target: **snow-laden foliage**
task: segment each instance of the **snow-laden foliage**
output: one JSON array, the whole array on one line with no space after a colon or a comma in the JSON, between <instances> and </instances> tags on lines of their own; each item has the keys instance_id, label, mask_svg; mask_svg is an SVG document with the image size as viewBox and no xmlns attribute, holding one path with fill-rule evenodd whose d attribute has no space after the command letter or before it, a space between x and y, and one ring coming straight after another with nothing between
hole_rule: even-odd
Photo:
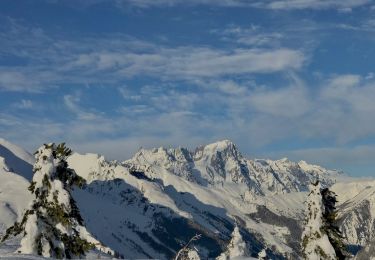
<instances>
[{"instance_id":1,"label":"snow-laden foliage","mask_svg":"<svg viewBox=\"0 0 375 260\"><path fill-rule=\"evenodd\" d=\"M66 159L71 153L70 149L66 148L64 144L57 145L53 144L48 144L41 147L36 151L35 156L36 161L33 168L34 175L29 190L34 196L32 204L25 213L20 223L17 222L6 231L3 241L11 235L15 235L22 234L21 244L17 252L24 254L37 254L45 257L64 258L72 258L84 256L87 251L101 244L89 234L83 225L83 221L75 202L71 196L70 191L74 185L80 187L84 186L85 180L68 167Z\"/></svg>"},{"instance_id":2,"label":"snow-laden foliage","mask_svg":"<svg viewBox=\"0 0 375 260\"><path fill-rule=\"evenodd\" d=\"M324 222L323 224L323 228L329 239L329 240L335 251L337 258L341 260L345 259L350 255L346 251L345 246L343 242L344 236L343 238L342 233L339 228L337 222L337 217L338 213L336 207L336 203L338 202L336 198L336 194L328 188L325 188L321 191L323 207L324 208L323 217Z\"/></svg>"},{"instance_id":3,"label":"snow-laden foliage","mask_svg":"<svg viewBox=\"0 0 375 260\"><path fill-rule=\"evenodd\" d=\"M302 234L302 243L303 257L309 260L332 259L336 259L335 251L329 240L327 235L323 228L324 222L323 216L324 210L321 193L321 186L319 182L310 185L310 192L307 199L306 221L304 230Z\"/></svg>"},{"instance_id":4,"label":"snow-laden foliage","mask_svg":"<svg viewBox=\"0 0 375 260\"><path fill-rule=\"evenodd\" d=\"M239 230L238 226L235 226L231 236L231 240L227 246L227 249L220 256L215 259L220 260L227 260L235 258L239 258L246 257L247 255L246 243L244 242Z\"/></svg>"},{"instance_id":5,"label":"snow-laden foliage","mask_svg":"<svg viewBox=\"0 0 375 260\"><path fill-rule=\"evenodd\" d=\"M198 234L194 236L193 236L186 245L181 248L177 253L174 259L177 260L200 260L200 258L196 248L194 247L193 246L193 242L198 240L202 237L200 236L202 235Z\"/></svg>"}]
</instances>

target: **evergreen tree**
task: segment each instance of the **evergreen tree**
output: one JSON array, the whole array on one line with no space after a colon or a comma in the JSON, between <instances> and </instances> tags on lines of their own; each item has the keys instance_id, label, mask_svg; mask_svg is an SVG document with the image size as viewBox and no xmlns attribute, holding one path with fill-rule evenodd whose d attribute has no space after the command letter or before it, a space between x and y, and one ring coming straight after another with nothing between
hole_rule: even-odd
<instances>
[{"instance_id":1,"label":"evergreen tree","mask_svg":"<svg viewBox=\"0 0 375 260\"><path fill-rule=\"evenodd\" d=\"M192 247L193 242L198 240L202 237L200 236L202 235L198 234L194 236L193 236L186 245L181 248L177 253L174 259L175 260L200 260L200 258L197 251L199 251L194 247Z\"/></svg>"},{"instance_id":2,"label":"evergreen tree","mask_svg":"<svg viewBox=\"0 0 375 260\"><path fill-rule=\"evenodd\" d=\"M321 186L318 181L315 183L310 185L310 192L307 199L307 206L306 213L305 226L304 230L302 234L302 251L304 259L313 260L332 260L336 259L336 254L334 248L330 242L327 234L324 227L324 216L323 218L324 209L322 201Z\"/></svg>"},{"instance_id":3,"label":"evergreen tree","mask_svg":"<svg viewBox=\"0 0 375 260\"><path fill-rule=\"evenodd\" d=\"M75 186L81 187L85 184L85 180L76 174L73 170L68 168L66 158L73 152L62 144L57 145L53 144L46 144L39 148L34 155L36 159L33 170L34 173L32 182L29 189L35 196L31 206L24 214L21 223L16 222L12 227L8 228L2 242L10 236L22 234L21 246L18 250L19 253L30 254L37 254L45 257L62 258L74 258L84 256L87 251L101 244L89 234L83 225L83 221L75 202L70 193L71 187ZM113 253L107 248L103 248L108 252Z\"/></svg>"},{"instance_id":4,"label":"evergreen tree","mask_svg":"<svg viewBox=\"0 0 375 260\"><path fill-rule=\"evenodd\" d=\"M324 221L323 226L324 231L328 236L329 240L335 251L337 258L340 260L346 259L349 255L345 248L343 241L343 237L341 232L338 227L336 217L337 219L337 214L336 205L337 201L336 194L328 188L326 188L321 191L322 200L324 209L323 216Z\"/></svg>"},{"instance_id":5,"label":"evergreen tree","mask_svg":"<svg viewBox=\"0 0 375 260\"><path fill-rule=\"evenodd\" d=\"M231 235L231 240L227 246L227 249L220 256L215 259L220 260L228 260L237 257L241 258L242 257L246 257L247 255L246 243L244 242L239 230L238 226L236 225Z\"/></svg>"}]
</instances>

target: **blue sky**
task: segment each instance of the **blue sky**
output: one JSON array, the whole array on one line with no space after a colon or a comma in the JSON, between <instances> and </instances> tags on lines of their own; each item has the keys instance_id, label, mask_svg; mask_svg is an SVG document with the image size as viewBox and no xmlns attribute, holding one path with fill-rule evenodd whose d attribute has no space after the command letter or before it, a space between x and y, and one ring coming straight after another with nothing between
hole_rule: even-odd
<instances>
[{"instance_id":1,"label":"blue sky","mask_svg":"<svg viewBox=\"0 0 375 260\"><path fill-rule=\"evenodd\" d=\"M102 153L111 159L128 159L139 147L182 146L190 148L222 139L229 139L236 143L243 154L249 157L288 158L295 160L304 160L331 168L341 169L353 175L373 175L375 166L375 2L367 0L149 0L65 0L23 1L1 0L0 5L0 136L32 150L44 143L65 141L77 151Z\"/></svg>"}]
</instances>

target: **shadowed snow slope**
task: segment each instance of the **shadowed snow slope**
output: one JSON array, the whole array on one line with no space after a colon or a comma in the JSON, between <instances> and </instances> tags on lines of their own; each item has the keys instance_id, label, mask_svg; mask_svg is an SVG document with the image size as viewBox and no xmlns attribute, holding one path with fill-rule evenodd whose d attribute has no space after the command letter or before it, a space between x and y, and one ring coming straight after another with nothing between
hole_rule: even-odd
<instances>
[{"instance_id":1,"label":"shadowed snow slope","mask_svg":"<svg viewBox=\"0 0 375 260\"><path fill-rule=\"evenodd\" d=\"M32 166L35 160L32 155L15 145L10 143L4 139L0 138L0 158L3 158L5 164L8 168L9 171L15 172L28 180L32 180Z\"/></svg>"}]
</instances>

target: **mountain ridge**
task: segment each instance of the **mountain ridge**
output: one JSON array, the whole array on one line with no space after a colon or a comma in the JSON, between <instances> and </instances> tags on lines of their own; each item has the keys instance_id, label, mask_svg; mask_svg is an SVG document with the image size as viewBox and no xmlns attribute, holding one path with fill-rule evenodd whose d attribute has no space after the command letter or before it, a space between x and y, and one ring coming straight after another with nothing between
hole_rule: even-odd
<instances>
[{"instance_id":1,"label":"mountain ridge","mask_svg":"<svg viewBox=\"0 0 375 260\"><path fill-rule=\"evenodd\" d=\"M168 172L179 176L202 185L223 185L228 182L237 183L243 183L256 195L264 195L267 193L284 193L294 191L306 191L309 182L318 179L326 186L332 185L335 181L334 178L338 178L343 173L335 170L328 170L316 165L312 165L302 161L295 163L285 159L275 161L267 159L248 159L243 157L233 142L226 140L198 147L192 152L185 148L171 148L167 149L162 147L155 149L142 149L135 154L131 159L122 162L122 165L132 168L139 168L148 173L150 178L159 177L152 172ZM308 173L303 180L297 176L302 172ZM268 187L262 186L262 184L267 183Z\"/></svg>"},{"instance_id":2,"label":"mountain ridge","mask_svg":"<svg viewBox=\"0 0 375 260\"><path fill-rule=\"evenodd\" d=\"M73 153L67 160L70 168L87 181L87 186L83 189L74 189L72 195L76 201L88 229L96 239L128 258L145 258L155 257L163 259L170 258L181 248L182 244L197 233L203 234L201 241L195 245L199 250L199 256L215 258L224 251L234 227L238 227L251 257L257 257L260 252L264 252L270 259L285 259L286 256L298 258L301 227L303 223L304 202L308 193L304 185L318 177L329 186L337 187L337 193L345 199L340 205L343 213L343 223L355 223L342 226L347 234L356 234L351 242L359 249L371 241L368 233L361 241L357 239L360 235L358 223L350 214L349 208L355 204L345 204L366 190L364 185L351 182L346 186L340 183L334 184L344 175L340 172L328 170L316 165L311 165L303 161L294 162L284 159L274 161L266 159L245 159L232 142L225 140L199 147L193 151L183 148L165 148L141 149L130 159L122 162L107 161L102 155ZM19 205L15 215L9 219L17 219L17 215L22 213L22 205L14 199L9 205ZM4 212L10 212L5 203L11 199L0 192L0 201L4 201ZM9 226L10 220L0 216L0 228ZM8 179L11 174L4 170L0 174L0 178ZM369 223L375 219L374 215L366 215ZM0 190L6 189L0 183ZM358 201L366 201L362 196ZM19 192L26 194L20 187Z\"/></svg>"}]
</instances>

